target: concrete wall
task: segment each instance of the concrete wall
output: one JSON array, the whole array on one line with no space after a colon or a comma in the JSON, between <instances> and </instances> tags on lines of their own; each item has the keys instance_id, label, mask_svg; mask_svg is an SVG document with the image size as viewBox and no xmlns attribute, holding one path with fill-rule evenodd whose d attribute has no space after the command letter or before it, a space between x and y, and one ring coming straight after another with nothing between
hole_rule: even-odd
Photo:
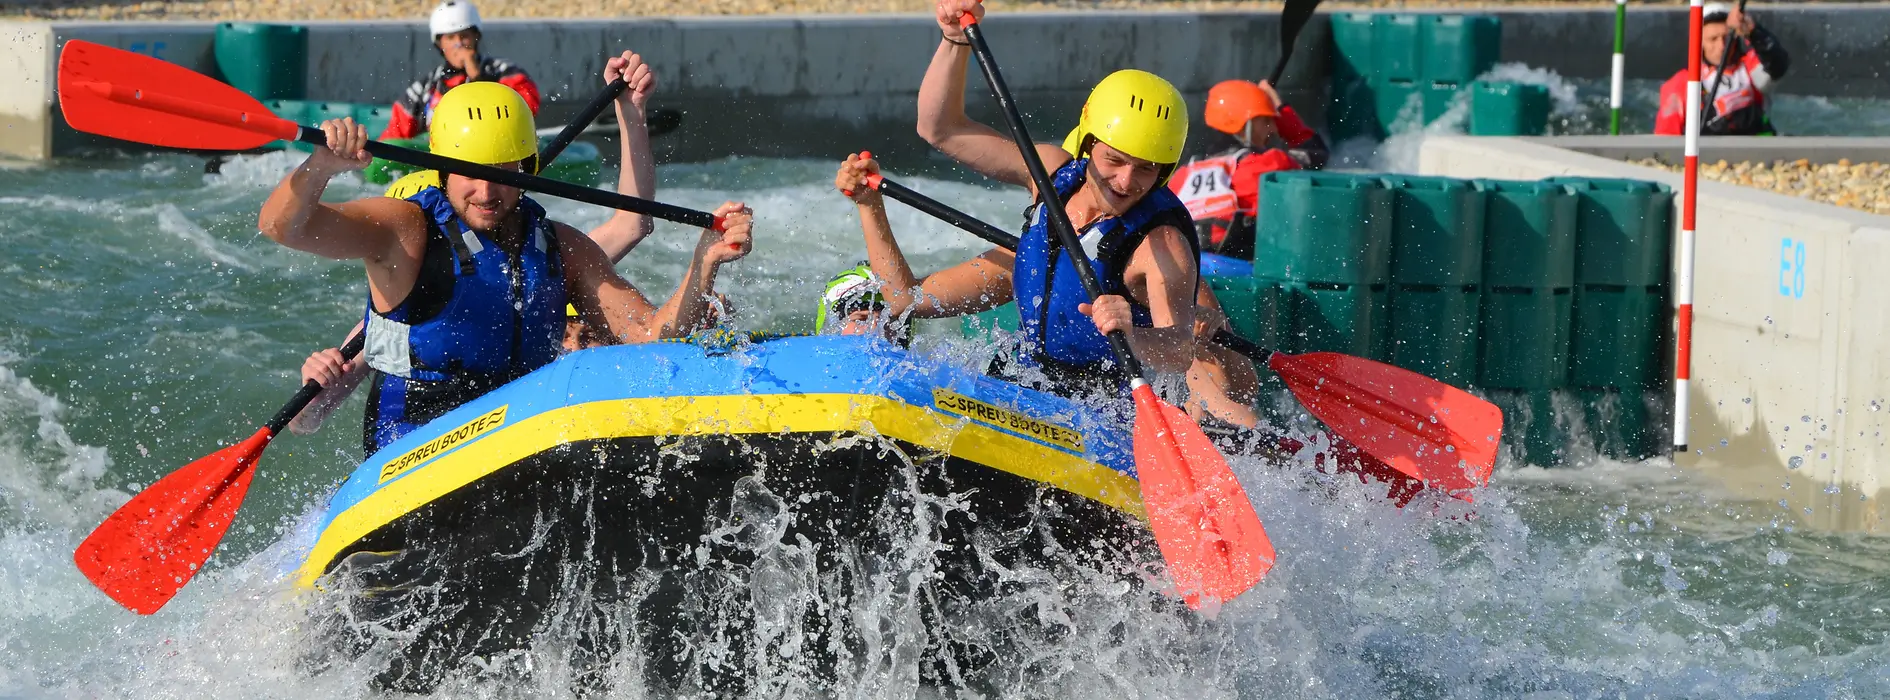
<instances>
[{"instance_id":1,"label":"concrete wall","mask_svg":"<svg viewBox=\"0 0 1890 700\"><path fill-rule=\"evenodd\" d=\"M685 111L684 125L674 138L659 139L659 158L692 160L737 154L826 156L858 147L917 157L924 149L911 132L917 85L939 39L929 15L844 16L575 20L494 20L487 28L489 51L526 65L550 97L543 123L561 122L589 97L605 51L632 47L651 58L663 83L657 106ZM1074 12L1007 15L985 27L1039 139L1052 141L1070 126L1089 85L1112 70L1135 66L1165 75L1197 101L1219 79L1264 76L1278 56L1278 18L1274 13ZM62 128L50 88L58 42L77 38L149 53L203 72L213 68L211 23L0 22L0 146L0 155L35 158L100 144ZM1779 34L1794 55L1794 66L1779 90L1803 94L1890 97L1889 6L1822 4L1756 8L1754 13ZM438 62L421 21L409 22L312 22L310 26L309 91L314 99L391 102L410 81ZM1577 78L1607 79L1613 7L1599 2L1592 10L1500 10L1504 26L1503 61L1519 61ZM1628 77L1663 80L1685 65L1684 6L1630 10ZM1315 126L1322 125L1331 41L1325 16L1320 14L1305 28L1283 87L1287 97ZM984 119L997 117L980 78L973 77L971 110Z\"/></svg>"},{"instance_id":2,"label":"concrete wall","mask_svg":"<svg viewBox=\"0 0 1890 700\"><path fill-rule=\"evenodd\" d=\"M1882 274L1890 265L1890 218L1740 186L1702 181L1699 195L1690 445L1694 451L1678 460L1681 465L1711 470L1736 489L1764 502L1785 499L1796 517L1817 527L1876 530L1886 527L1879 507L1890 479L1890 364L1881 347L1890 334L1890 288ZM1432 137L1421 146L1420 167L1425 174L1533 180L1551 176L1622 177L1663 182L1680 190L1680 175L1514 138Z\"/></svg>"},{"instance_id":3,"label":"concrete wall","mask_svg":"<svg viewBox=\"0 0 1890 700\"><path fill-rule=\"evenodd\" d=\"M740 155L831 156L852 148L915 155L926 149L914 134L916 91L939 39L930 16L896 15L868 17L705 18L590 21L492 21L486 29L488 51L526 66L549 99L541 124L561 123L603 85L599 72L607 51L635 48L657 67L660 84L655 106L684 111L683 125L674 136L659 140L660 158L691 160ZM1262 74L1278 56L1278 16L1269 14L1205 13L1094 13L1014 15L988 25L987 36L1040 141L1058 140L1071 126L1090 85L1116 68L1137 67L1163 74L1198 102L1213 83L1231 76ZM389 103L419 74L438 63L422 23L310 22L309 91L310 98ZM0 66L18 64L20 79L43 91L54 75L53 46L78 38L151 54L210 74L213 23L72 23L0 23ZM1297 70L1281 85L1288 98L1317 120L1323 113L1325 37L1311 32L1297 44ZM28 128L50 129L51 151L60 154L104 143L65 128L48 94L0 95ZM996 124L995 105L974 68L969 109ZM50 36L51 44L32 50L14 36ZM44 151L8 146L7 154L43 158Z\"/></svg>"}]
</instances>

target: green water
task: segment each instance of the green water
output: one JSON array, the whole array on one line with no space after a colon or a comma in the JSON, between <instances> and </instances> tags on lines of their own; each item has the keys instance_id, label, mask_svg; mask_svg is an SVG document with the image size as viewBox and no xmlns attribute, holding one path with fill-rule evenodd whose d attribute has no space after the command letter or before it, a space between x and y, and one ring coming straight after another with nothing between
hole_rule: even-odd
<instances>
[{"instance_id":1,"label":"green water","mask_svg":"<svg viewBox=\"0 0 1890 700\"><path fill-rule=\"evenodd\" d=\"M137 156L0 169L0 395L0 601L0 697L352 697L367 694L362 676L346 669L312 676L296 669L308 606L281 577L298 562L314 513L357 459L358 398L315 437L286 436L268 451L242 516L212 567L159 615L141 619L117 608L75 573L69 554L82 536L135 488L254 429L292 392L303 356L338 339L359 317L363 292L359 267L284 250L255 234L255 215L268 188L294 164L288 155L240 159L211 177L189 156ZM1360 488L1309 489L1296 465L1235 463L1280 553L1279 565L1260 587L1199 624L1178 626L1123 610L1124 627L1046 643L1009 696L1384 697L1881 697L1890 691L1890 539L1802 530L1774 496L1735 497L1660 460L1635 465L1592 460L1558 471L1506 464L1474 508L1446 503L1398 511ZM823 161L737 159L661 168L663 200L705 209L733 197L757 209L757 250L723 281L748 329L806 330L811 300L831 272L862 257L851 205L829 189L834 164ZM932 270L982 249L971 237L894 206L894 226L920 270ZM694 234L666 224L619 268L654 296L672 289ZM1003 226L1015 221L1021 195L926 177L904 177L907 184ZM1047 615L1071 605L1107 605L1112 598L1041 582L1023 587L1017 615ZM907 687L863 674L833 691L863 697L906 697ZM606 217L595 208L550 201L551 215L585 229ZM453 696L540 696L544 689L470 683ZM360 197L373 191L341 181L331 196Z\"/></svg>"}]
</instances>

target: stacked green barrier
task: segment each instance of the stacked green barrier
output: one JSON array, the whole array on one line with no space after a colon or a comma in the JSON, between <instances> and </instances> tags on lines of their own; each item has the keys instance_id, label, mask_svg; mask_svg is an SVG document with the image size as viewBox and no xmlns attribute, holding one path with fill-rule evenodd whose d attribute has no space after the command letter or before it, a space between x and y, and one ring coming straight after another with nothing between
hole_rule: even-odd
<instances>
[{"instance_id":1,"label":"stacked green barrier","mask_svg":"<svg viewBox=\"0 0 1890 700\"><path fill-rule=\"evenodd\" d=\"M1492 15L1446 15L1341 13L1331 16L1334 44L1329 116L1333 138L1340 141L1357 136L1384 139L1392 126L1417 118L1425 124L1440 118L1474 79L1495 65L1501 40L1500 21Z\"/></svg>"},{"instance_id":2,"label":"stacked green barrier","mask_svg":"<svg viewBox=\"0 0 1890 700\"><path fill-rule=\"evenodd\" d=\"M1383 183L1392 193L1393 211L1390 307L1389 358L1392 363L1457 386L1469 386L1477 380L1478 326L1483 271L1484 197L1470 182L1451 178L1398 176L1384 178Z\"/></svg>"},{"instance_id":3,"label":"stacked green barrier","mask_svg":"<svg viewBox=\"0 0 1890 700\"><path fill-rule=\"evenodd\" d=\"M1580 390L1591 413L1589 422L1604 455L1621 459L1639 459L1661 452L1661 431L1652 428L1654 422L1648 399L1664 390L1667 360L1664 343L1669 307L1667 289L1671 228L1672 190L1656 183L1628 180L1556 179L1569 185L1578 198L1578 238L1569 384Z\"/></svg>"},{"instance_id":4,"label":"stacked green barrier","mask_svg":"<svg viewBox=\"0 0 1890 700\"><path fill-rule=\"evenodd\" d=\"M1378 127L1376 108L1369 78L1373 73L1373 15L1366 13L1333 13L1330 18L1333 42L1328 125L1335 142L1358 136L1374 136Z\"/></svg>"},{"instance_id":5,"label":"stacked green barrier","mask_svg":"<svg viewBox=\"0 0 1890 700\"><path fill-rule=\"evenodd\" d=\"M1473 83L1471 90L1469 134L1483 136L1538 136L1545 134L1550 110L1550 97L1546 86L1503 82L1479 82Z\"/></svg>"},{"instance_id":6,"label":"stacked green barrier","mask_svg":"<svg viewBox=\"0 0 1890 700\"><path fill-rule=\"evenodd\" d=\"M1014 302L977 314L961 316L960 321L961 334L968 339L989 339L994 337L998 331L1015 332L1019 324L1019 315Z\"/></svg>"},{"instance_id":7,"label":"stacked green barrier","mask_svg":"<svg viewBox=\"0 0 1890 700\"><path fill-rule=\"evenodd\" d=\"M1481 360L1477 385L1493 391L1491 398L1505 408L1508 442L1526 464L1551 465L1562 462L1564 434L1555 424L1552 391L1567 387L1577 222L1576 197L1563 185L1548 182L1479 180L1476 185L1485 195L1485 224Z\"/></svg>"},{"instance_id":8,"label":"stacked green barrier","mask_svg":"<svg viewBox=\"0 0 1890 700\"><path fill-rule=\"evenodd\" d=\"M1385 358L1384 336L1380 329L1386 317L1390 271L1391 196L1379 180L1370 176L1301 171L1266 173L1260 184L1258 219L1267 223L1257 229L1255 261L1256 294L1264 299L1272 295L1280 312L1272 318L1261 318L1255 335L1280 339L1277 348L1291 352L1335 351L1373 358Z\"/></svg>"},{"instance_id":9,"label":"stacked green barrier","mask_svg":"<svg viewBox=\"0 0 1890 700\"><path fill-rule=\"evenodd\" d=\"M302 26L245 23L220 23L214 33L213 51L216 64L225 82L259 99L301 99L306 93L307 30Z\"/></svg>"}]
</instances>

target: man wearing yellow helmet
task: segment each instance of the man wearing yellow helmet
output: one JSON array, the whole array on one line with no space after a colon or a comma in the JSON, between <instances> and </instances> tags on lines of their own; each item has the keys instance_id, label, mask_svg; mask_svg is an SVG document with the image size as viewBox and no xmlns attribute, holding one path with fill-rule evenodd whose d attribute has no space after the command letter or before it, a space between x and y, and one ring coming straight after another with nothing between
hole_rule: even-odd
<instances>
[{"instance_id":1,"label":"man wearing yellow helmet","mask_svg":"<svg viewBox=\"0 0 1890 700\"><path fill-rule=\"evenodd\" d=\"M646 199L656 198L654 165L647 125L647 104L658 86L654 72L638 53L627 50L608 60L602 76L605 85L623 77L627 86L614 105L618 120L618 140L621 150L618 192ZM301 382L317 381L325 390L288 425L297 434L312 434L351 393L368 372L361 356L344 361L338 346L312 352L301 368ZM600 246L614 265L654 230L654 220L646 215L617 210L610 219L585 234ZM611 343L609 337L583 324L574 307L568 304L564 346L568 351ZM395 199L408 199L425 189L441 187L437 171L416 171L390 184L383 196ZM359 323L339 345L346 345L362 327ZM718 303L713 306L719 313L728 303L717 294Z\"/></svg>"},{"instance_id":2,"label":"man wearing yellow helmet","mask_svg":"<svg viewBox=\"0 0 1890 700\"><path fill-rule=\"evenodd\" d=\"M443 173L438 188L424 188L405 200L379 197L332 205L319 201L330 178L368 165L365 129L348 118L322 124L328 142L279 184L265 203L258 226L264 234L286 246L334 259L363 259L370 284L365 320L365 363L376 371L364 427L364 449L369 455L433 418L549 362L560 352L566 302L575 306L588 324L626 343L681 336L702 326L713 279L720 265L743 257L749 249L750 212L739 203L726 203L714 212L726 222L724 231L705 230L678 291L659 308L616 273L597 243L568 225L549 220L541 206L515 188ZM535 168L537 138L531 112L517 92L497 83L475 82L452 89L440 100L430 137L434 154L528 172Z\"/></svg>"},{"instance_id":3,"label":"man wearing yellow helmet","mask_svg":"<svg viewBox=\"0 0 1890 700\"><path fill-rule=\"evenodd\" d=\"M1091 304L1082 290L1068 251L1062 250L1041 211L1035 211L1015 253L995 248L974 259L915 281L917 295L896 287L903 281L888 278L886 294L898 314L910 302L916 317L950 316L987 310L1016 299L1021 331L1032 347L1022 363L1039 367L1059 385L1099 385L1112 359L1104 334L1121 329L1142 361L1157 372L1182 374L1193 358L1198 248L1186 207L1162 185L1179 161L1188 130L1187 109L1178 91L1164 79L1144 71L1126 70L1111 74L1094 88L1084 108L1076 157L1054 144L1038 144L1037 152L1053 176L1068 217L1080 230L1084 254L1091 259L1105 293ZM938 150L987 177L1026 188L1040 201L1022 158L1009 138L965 115L963 100L970 49L958 22L963 13L983 14L978 0L938 0L935 16L943 36L919 92L918 133Z\"/></svg>"}]
</instances>

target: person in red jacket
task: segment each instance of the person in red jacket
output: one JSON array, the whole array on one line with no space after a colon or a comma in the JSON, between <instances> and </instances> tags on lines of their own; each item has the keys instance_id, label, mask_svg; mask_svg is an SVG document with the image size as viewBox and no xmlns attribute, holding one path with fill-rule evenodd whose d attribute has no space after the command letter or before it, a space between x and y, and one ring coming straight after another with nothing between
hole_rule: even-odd
<instances>
[{"instance_id":1,"label":"person in red jacket","mask_svg":"<svg viewBox=\"0 0 1890 700\"><path fill-rule=\"evenodd\" d=\"M481 21L476 7L468 0L445 0L433 10L429 23L434 45L445 61L427 76L413 83L393 106L391 119L380 139L413 138L427 133L433 107L447 90L469 81L497 81L518 91L535 116L542 100L538 88L523 69L508 61L480 54Z\"/></svg>"},{"instance_id":2,"label":"person in red jacket","mask_svg":"<svg viewBox=\"0 0 1890 700\"><path fill-rule=\"evenodd\" d=\"M1323 168L1330 153L1325 141L1305 125L1292 108L1282 103L1275 89L1266 81L1227 80L1210 88L1203 119L1209 127L1232 136L1239 144L1236 149L1180 165L1168 186L1184 201L1196 223L1203 250L1241 259L1252 259L1254 248L1254 224L1260 176L1270 171ZM1270 148L1277 138L1285 148Z\"/></svg>"},{"instance_id":3,"label":"person in red jacket","mask_svg":"<svg viewBox=\"0 0 1890 700\"><path fill-rule=\"evenodd\" d=\"M1789 55L1776 38L1741 10L1721 4L1709 4L1704 9L1702 36L1702 135L1773 135L1777 132L1768 118L1767 96L1774 82L1784 76L1789 66ZM1684 135L1686 119L1687 70L1683 69L1663 85L1654 133L1664 135ZM1731 68L1722 75L1718 62L1725 56ZM1733 41L1732 53L1726 54L1726 41Z\"/></svg>"}]
</instances>

